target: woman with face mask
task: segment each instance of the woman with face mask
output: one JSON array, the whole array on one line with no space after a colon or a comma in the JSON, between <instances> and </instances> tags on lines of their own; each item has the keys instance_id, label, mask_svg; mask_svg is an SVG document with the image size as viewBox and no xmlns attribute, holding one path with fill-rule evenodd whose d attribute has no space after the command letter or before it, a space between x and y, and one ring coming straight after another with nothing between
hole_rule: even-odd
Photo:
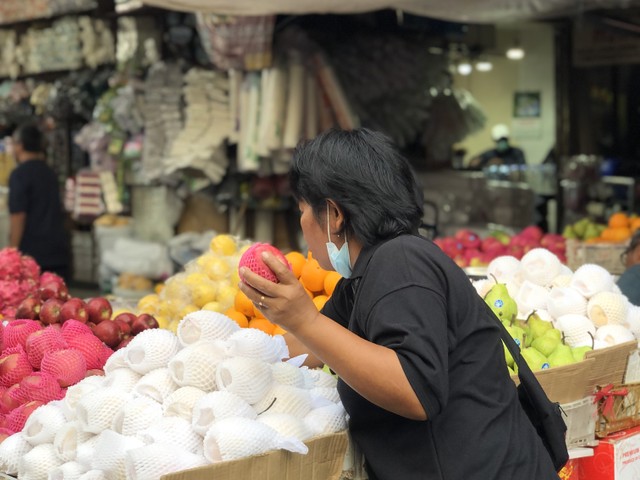
<instances>
[{"instance_id":1,"label":"woman with face mask","mask_svg":"<svg viewBox=\"0 0 640 480\"><path fill-rule=\"evenodd\" d=\"M363 128L351 131L329 131L295 149L289 183L299 203L301 229L311 251L323 268L337 271L344 277L320 313L299 282L287 268L270 254L262 255L265 262L276 274L280 283L273 283L241 268L241 288L268 319L284 327L291 356L308 352L308 366L328 365L339 376L338 391L349 416L349 428L354 441L363 453L370 480L422 480L427 479L466 480L541 480L558 478L547 452L518 401L515 385L508 374L499 329L493 314L473 288L465 273L431 241L417 234L423 214L422 194L412 170L387 137Z\"/></svg>"},{"instance_id":2,"label":"woman with face mask","mask_svg":"<svg viewBox=\"0 0 640 480\"><path fill-rule=\"evenodd\" d=\"M492 138L495 143L495 148L488 150L471 160L469 164L469 168L476 168L481 169L487 166L496 165L526 165L524 152L520 149L509 144L509 130L507 126L503 124L498 124L493 127L491 132Z\"/></svg>"}]
</instances>

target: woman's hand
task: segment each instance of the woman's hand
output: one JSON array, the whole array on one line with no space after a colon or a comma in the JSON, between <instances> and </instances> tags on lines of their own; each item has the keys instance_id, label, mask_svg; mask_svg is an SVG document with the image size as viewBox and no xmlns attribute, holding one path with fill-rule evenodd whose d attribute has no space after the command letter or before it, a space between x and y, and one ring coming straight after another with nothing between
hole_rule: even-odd
<instances>
[{"instance_id":1,"label":"woman's hand","mask_svg":"<svg viewBox=\"0 0 640 480\"><path fill-rule=\"evenodd\" d=\"M265 279L245 267L240 268L240 274L241 280L239 287L262 313L270 321L277 324L295 335L297 328L303 324L314 321L319 314L318 310L299 281L283 263L268 252L263 252L261 256L266 265L272 270L280 282L275 283Z\"/></svg>"}]
</instances>

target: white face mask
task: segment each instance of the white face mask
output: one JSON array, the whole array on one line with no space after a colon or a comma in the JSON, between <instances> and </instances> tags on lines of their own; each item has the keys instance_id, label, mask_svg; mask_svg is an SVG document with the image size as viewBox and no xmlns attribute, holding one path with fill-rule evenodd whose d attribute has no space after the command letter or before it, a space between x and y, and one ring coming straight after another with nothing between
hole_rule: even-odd
<instances>
[{"instance_id":1,"label":"white face mask","mask_svg":"<svg viewBox=\"0 0 640 480\"><path fill-rule=\"evenodd\" d=\"M345 241L340 249L331 241L329 225L329 206L327 203L327 229L328 241L326 244L328 255L330 262L335 271L345 278L350 278L352 274L352 270L350 260L350 255L348 247L348 243L345 229Z\"/></svg>"}]
</instances>

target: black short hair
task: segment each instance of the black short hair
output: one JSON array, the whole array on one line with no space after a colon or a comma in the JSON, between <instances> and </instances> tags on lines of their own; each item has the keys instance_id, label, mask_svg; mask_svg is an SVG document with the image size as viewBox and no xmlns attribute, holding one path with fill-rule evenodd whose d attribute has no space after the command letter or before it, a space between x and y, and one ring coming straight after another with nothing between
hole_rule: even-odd
<instances>
[{"instance_id":1,"label":"black short hair","mask_svg":"<svg viewBox=\"0 0 640 480\"><path fill-rule=\"evenodd\" d=\"M40 153L44 151L43 133L38 126L31 123L18 126L13 135L14 141L21 144L23 149L27 152Z\"/></svg>"},{"instance_id":2,"label":"black short hair","mask_svg":"<svg viewBox=\"0 0 640 480\"><path fill-rule=\"evenodd\" d=\"M330 130L309 141L300 144L294 152L290 174L290 184L294 198L310 204L317 219L326 208L326 199L332 199L344 211L346 228L366 247L401 234L416 233L422 222L423 210L423 192L419 187L413 169L386 135L364 128L352 130Z\"/></svg>"}]
</instances>

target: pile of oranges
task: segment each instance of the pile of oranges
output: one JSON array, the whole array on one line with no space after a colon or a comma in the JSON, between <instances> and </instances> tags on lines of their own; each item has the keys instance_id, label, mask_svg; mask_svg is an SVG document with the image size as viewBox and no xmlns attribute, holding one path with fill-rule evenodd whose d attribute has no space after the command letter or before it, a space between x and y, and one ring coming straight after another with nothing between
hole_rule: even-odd
<instances>
[{"instance_id":1,"label":"pile of oranges","mask_svg":"<svg viewBox=\"0 0 640 480\"><path fill-rule=\"evenodd\" d=\"M307 257L299 252L294 251L285 255L295 276L298 278L318 310L322 308L333 292L341 276L335 272L322 269L316 259L313 258L310 251ZM283 334L285 330L269 321L242 291L238 291L235 297L234 305L223 313L245 328L255 328L272 335Z\"/></svg>"},{"instance_id":2,"label":"pile of oranges","mask_svg":"<svg viewBox=\"0 0 640 480\"><path fill-rule=\"evenodd\" d=\"M623 212L617 212L610 216L606 229L604 229L599 237L595 239L594 243L604 242L621 243L628 241L631 237L640 227L640 217L633 215L628 215Z\"/></svg>"}]
</instances>

